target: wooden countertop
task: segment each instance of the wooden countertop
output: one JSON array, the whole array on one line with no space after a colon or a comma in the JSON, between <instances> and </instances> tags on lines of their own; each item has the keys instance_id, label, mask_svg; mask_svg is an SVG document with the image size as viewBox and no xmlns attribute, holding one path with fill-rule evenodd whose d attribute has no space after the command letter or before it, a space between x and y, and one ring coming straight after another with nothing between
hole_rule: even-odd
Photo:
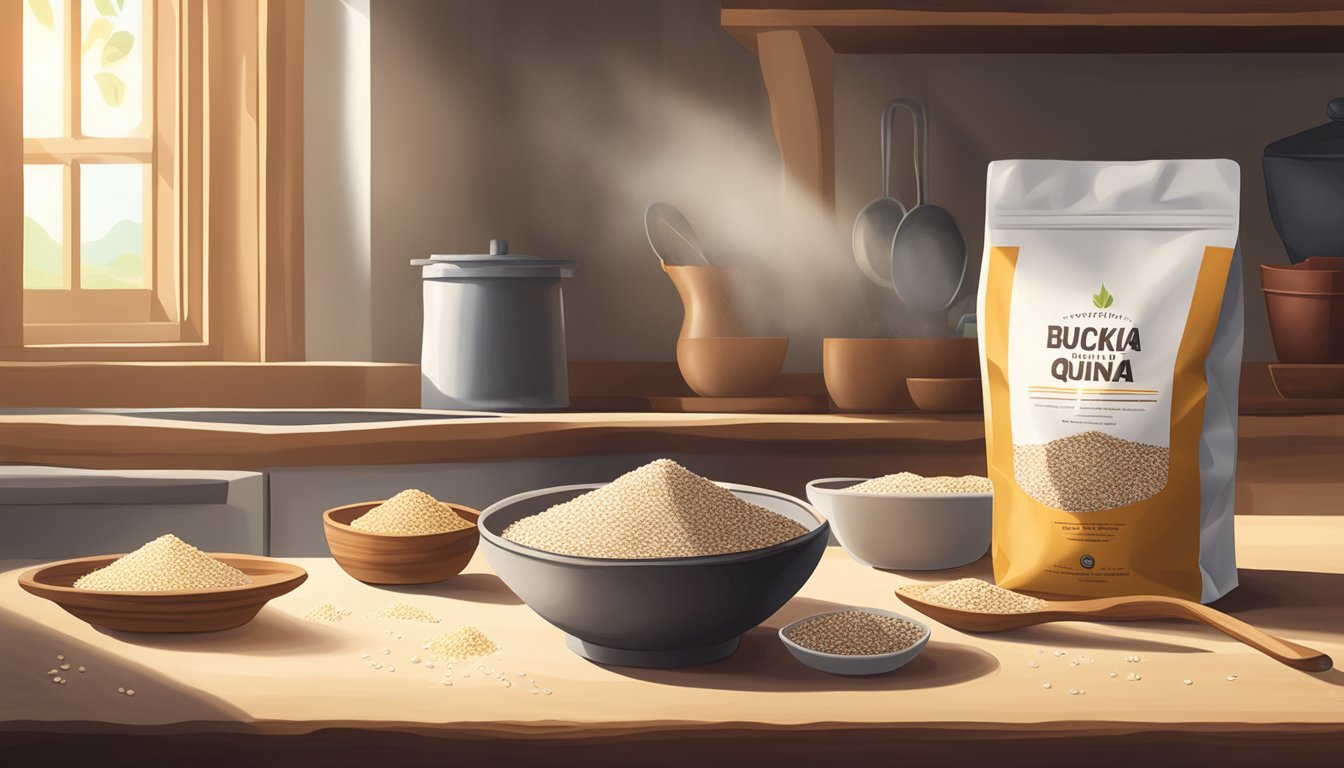
<instances>
[{"instance_id":1,"label":"wooden countertop","mask_svg":"<svg viewBox=\"0 0 1344 768\"><path fill-rule=\"evenodd\" d=\"M0 415L0 463L49 465L96 469L261 469L277 467L410 464L627 453L685 453L784 456L875 454L906 457L932 453L970 457L975 464L983 464L983 424L980 414L758 414L560 413L507 415L429 423L407 422L313 426L267 426L181 422L98 414ZM1344 459L1344 414L1241 416L1239 479L1270 483L1289 478L1309 482L1333 482Z\"/></svg>"},{"instance_id":2,"label":"wooden countertop","mask_svg":"<svg viewBox=\"0 0 1344 768\"><path fill-rule=\"evenodd\" d=\"M46 464L97 469L144 468L236 469L293 466L372 465L473 461L645 451L725 453L740 452L793 453L862 448L900 441L908 447L966 444L969 450L982 451L983 427L979 414L787 414L558 413L552 414L506 414L491 418L466 418L433 423L413 422L311 426L269 426L181 422L104 414L0 415L0 463Z\"/></svg>"},{"instance_id":3,"label":"wooden countertop","mask_svg":"<svg viewBox=\"0 0 1344 768\"><path fill-rule=\"evenodd\" d=\"M738 653L722 663L685 670L606 669L566 651L560 633L522 605L477 556L462 576L439 585L383 590L355 582L326 559L298 559L311 577L299 590L271 602L251 624L233 631L199 636L136 635L100 631L19 590L14 569L0 575L0 635L6 638L0 671L0 745L8 754L72 758L153 733L159 755L186 754L205 745L245 744L255 757L339 749L351 755L394 741L407 757L452 754L457 758L508 757L510 761L581 758L584 765L630 765L637 755L657 763L760 764L769 756L815 757L823 746L828 764L868 763L891 750L946 766L992 756L996 764L1062 765L1062 756L1098 765L1128 756L1154 766L1176 756L1202 764L1322 765L1344 753L1344 671L1298 673L1202 626L1168 622L1092 625L1068 623L995 635L971 636L937 625L927 650L907 667L883 677L852 679L816 673L792 660L774 634L785 622L839 605L899 608L892 592L912 577L863 567L833 546L799 596L745 639ZM1242 585L1218 606L1246 620L1344 659L1344 517L1238 517L1237 539ZM424 639L459 624L473 624L499 643L501 656L455 665L454 686L440 686L443 663L431 671L409 660ZM366 619L366 613L397 601L423 606L445 619L438 625ZM353 612L338 624L304 621L301 614L328 600ZM45 676L58 654L89 670L55 686ZM988 559L956 571L912 575L919 580L988 575ZM480 671L477 663L505 672L509 688ZM365 652L397 671L371 669L360 657ZM529 678L552 694L530 694ZM135 689L134 699L116 694L118 685Z\"/></svg>"}]
</instances>

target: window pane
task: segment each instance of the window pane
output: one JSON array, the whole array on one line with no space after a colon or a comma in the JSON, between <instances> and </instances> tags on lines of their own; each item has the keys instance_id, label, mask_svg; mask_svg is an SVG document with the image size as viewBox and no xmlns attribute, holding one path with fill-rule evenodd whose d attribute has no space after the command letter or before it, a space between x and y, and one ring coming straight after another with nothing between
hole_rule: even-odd
<instances>
[{"instance_id":1,"label":"window pane","mask_svg":"<svg viewBox=\"0 0 1344 768\"><path fill-rule=\"evenodd\" d=\"M62 242L63 238L63 208L64 202L63 165L24 165L24 238L23 242L24 284L25 289L63 289L64 262Z\"/></svg>"},{"instance_id":2,"label":"window pane","mask_svg":"<svg viewBox=\"0 0 1344 768\"><path fill-rule=\"evenodd\" d=\"M23 131L25 137L40 138L61 136L64 132L64 86L66 69L64 0L28 0L24 4L22 37L23 55Z\"/></svg>"},{"instance_id":3,"label":"window pane","mask_svg":"<svg viewBox=\"0 0 1344 768\"><path fill-rule=\"evenodd\" d=\"M148 44L141 0L80 0L82 29L81 85L81 120L83 133L88 136L103 137L143 136L148 134L148 123L145 119L144 82L145 64L143 54Z\"/></svg>"},{"instance_id":4,"label":"window pane","mask_svg":"<svg viewBox=\"0 0 1344 768\"><path fill-rule=\"evenodd\" d=\"M144 208L145 164L93 164L85 163L80 166L80 286L85 289L132 289L144 287Z\"/></svg>"}]
</instances>

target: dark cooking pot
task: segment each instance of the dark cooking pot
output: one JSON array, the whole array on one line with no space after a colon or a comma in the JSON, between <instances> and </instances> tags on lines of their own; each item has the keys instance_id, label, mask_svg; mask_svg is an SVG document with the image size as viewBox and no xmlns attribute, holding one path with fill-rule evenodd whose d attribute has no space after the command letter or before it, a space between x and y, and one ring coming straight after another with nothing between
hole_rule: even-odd
<instances>
[{"instance_id":1,"label":"dark cooking pot","mask_svg":"<svg viewBox=\"0 0 1344 768\"><path fill-rule=\"evenodd\" d=\"M1270 213L1278 233L1283 241L1291 262L1298 263L1311 256L1344 256L1344 97L1329 101L1327 112L1331 122L1271 143L1265 148L1263 161Z\"/></svg>"}]
</instances>

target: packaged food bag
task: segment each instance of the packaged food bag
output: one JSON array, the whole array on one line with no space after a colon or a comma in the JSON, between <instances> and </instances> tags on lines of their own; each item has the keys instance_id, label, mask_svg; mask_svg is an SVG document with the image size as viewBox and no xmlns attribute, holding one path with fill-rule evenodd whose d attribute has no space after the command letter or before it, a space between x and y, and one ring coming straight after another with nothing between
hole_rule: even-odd
<instances>
[{"instance_id":1,"label":"packaged food bag","mask_svg":"<svg viewBox=\"0 0 1344 768\"><path fill-rule=\"evenodd\" d=\"M978 302L989 475L993 483L993 562L996 581L1003 587L1072 596L1162 594L1209 602L1236 587L1233 518L1239 379L1243 333L1242 280L1238 244L1239 167L1230 160L1168 160L1137 162L1008 160L989 166L986 235Z\"/></svg>"}]
</instances>

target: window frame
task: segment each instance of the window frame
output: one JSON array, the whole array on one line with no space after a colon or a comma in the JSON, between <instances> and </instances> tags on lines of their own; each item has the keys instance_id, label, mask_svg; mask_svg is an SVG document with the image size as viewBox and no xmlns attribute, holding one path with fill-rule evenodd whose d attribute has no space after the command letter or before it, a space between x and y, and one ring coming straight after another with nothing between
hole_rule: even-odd
<instances>
[{"instance_id":1,"label":"window frame","mask_svg":"<svg viewBox=\"0 0 1344 768\"><path fill-rule=\"evenodd\" d=\"M159 259L154 267L155 280L173 280L178 287L175 303L162 309L168 320L136 324L141 333L157 322L167 341L116 341L127 329L111 321L82 329L87 336L105 340L63 343L36 343L23 323L22 253L23 169L21 32L25 0L0 0L0 360L73 362L204 361L264 362L304 360L303 245L303 0L159 0L156 4L156 73L164 73L167 62L175 63L174 77L156 77L156 128L171 133L172 161L158 163L153 193L174 207L175 217L158 216L154 226L156 243L172 242L180 254L175 260ZM164 266L176 260L179 273L170 276ZM163 151L166 138L156 140L155 151Z\"/></svg>"},{"instance_id":2,"label":"window frame","mask_svg":"<svg viewBox=\"0 0 1344 768\"><path fill-rule=\"evenodd\" d=\"M139 38L145 42L141 80L147 129L142 136L112 138L84 136L82 122L83 3L79 0L52 0L62 2L66 57L63 137L23 139L24 163L61 166L64 180L63 289L23 289L25 346L77 347L84 344L189 342L198 341L181 322L184 288L180 277L187 271L180 262L184 254L177 240L177 160L178 45L171 0L146 0ZM80 284L80 190L83 167L106 163L144 163L144 287L137 289L84 289Z\"/></svg>"}]
</instances>

